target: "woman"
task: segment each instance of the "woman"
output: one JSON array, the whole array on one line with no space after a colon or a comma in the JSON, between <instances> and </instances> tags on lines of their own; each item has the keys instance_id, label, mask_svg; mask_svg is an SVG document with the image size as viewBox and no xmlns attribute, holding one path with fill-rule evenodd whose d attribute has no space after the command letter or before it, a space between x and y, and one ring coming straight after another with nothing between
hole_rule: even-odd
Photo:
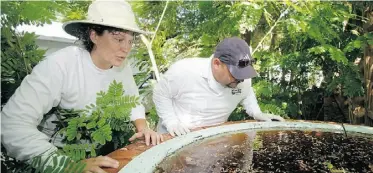
<instances>
[{"instance_id":1,"label":"woman","mask_svg":"<svg viewBox=\"0 0 373 173\"><path fill-rule=\"evenodd\" d=\"M1 126L2 130L2 141L9 155L19 160L26 161L38 155L48 155L57 149L56 145L48 142L52 133L47 132L54 129L52 122L57 118L53 117L41 124L42 117L53 107L59 106L65 109L82 109L87 105L96 102L96 94L100 91L107 91L110 83L115 80L123 83L125 94L132 95L139 95L132 73L131 68L125 61L132 48L134 36L147 33L140 30L135 22L135 18L129 3L122 1L94 1L89 7L87 20L67 22L63 27L66 32L78 38L82 41L84 48L73 46L62 49L47 57L37 65L29 75L25 77L20 86L15 92L3 109ZM150 142L155 145L163 141L162 136L149 129L146 124L144 107L140 105L131 110L131 119L136 126L137 132L130 140L144 137L148 146ZM104 172L100 167L110 167L117 168L120 163L110 158L101 156L96 158L91 158L84 161L88 164L85 169L88 172ZM45 126L43 133L36 129L38 125Z\"/></svg>"}]
</instances>

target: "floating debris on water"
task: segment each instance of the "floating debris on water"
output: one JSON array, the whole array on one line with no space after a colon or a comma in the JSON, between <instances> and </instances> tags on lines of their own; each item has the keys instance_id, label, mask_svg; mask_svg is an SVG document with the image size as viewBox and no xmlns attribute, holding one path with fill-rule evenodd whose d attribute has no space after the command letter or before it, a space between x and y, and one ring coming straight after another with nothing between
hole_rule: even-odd
<instances>
[{"instance_id":1,"label":"floating debris on water","mask_svg":"<svg viewBox=\"0 0 373 173\"><path fill-rule=\"evenodd\" d=\"M332 173L343 172L353 173L362 172L373 172L373 137L366 135L354 133L348 133L347 138L345 133L339 133L316 131L286 130L282 131L248 131L243 133L229 134L221 136L209 138L198 141L179 150L162 161L156 168L154 172L159 173L169 172L176 173L212 173L218 172L222 173L245 172L334 172Z\"/></svg>"}]
</instances>

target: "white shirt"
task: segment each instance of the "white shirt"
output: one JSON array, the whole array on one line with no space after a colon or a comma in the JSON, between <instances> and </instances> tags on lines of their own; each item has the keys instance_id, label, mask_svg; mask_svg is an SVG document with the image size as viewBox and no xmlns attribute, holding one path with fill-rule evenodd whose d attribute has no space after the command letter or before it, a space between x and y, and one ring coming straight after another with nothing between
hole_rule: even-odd
<instances>
[{"instance_id":1,"label":"white shirt","mask_svg":"<svg viewBox=\"0 0 373 173\"><path fill-rule=\"evenodd\" d=\"M261 113L260 109L251 84L251 80L248 79L238 85L237 89L241 90L241 93L232 94L232 89L224 86L217 82L213 76L211 66L211 61L212 57L208 58L189 58L181 60L173 64L154 88L153 98L160 120L158 128L158 132L166 132L165 129L166 124L178 120L183 124L190 128L193 128L220 124L226 122L229 116L240 102L242 104L250 116L256 115Z\"/></svg>"},{"instance_id":2,"label":"white shirt","mask_svg":"<svg viewBox=\"0 0 373 173\"><path fill-rule=\"evenodd\" d=\"M27 160L37 155L50 152L56 150L56 146L48 142L55 126L51 121L56 120L55 116L50 117L44 125L45 126L44 133L40 132L37 128L46 113L53 107L58 106L65 109L83 109L87 104L96 103L96 94L100 91L106 91L113 80L123 83L124 90L124 94L139 96L138 90L133 77L130 65L123 63L122 67L116 67L106 70L101 70L94 65L88 51L78 47L72 46L60 50L52 54L35 66L31 74L27 75L22 82L20 86L6 104L3 109L1 120L1 139L10 156L20 160ZM131 120L135 120L141 118L145 118L145 111L143 106L139 105L131 111Z\"/></svg>"}]
</instances>

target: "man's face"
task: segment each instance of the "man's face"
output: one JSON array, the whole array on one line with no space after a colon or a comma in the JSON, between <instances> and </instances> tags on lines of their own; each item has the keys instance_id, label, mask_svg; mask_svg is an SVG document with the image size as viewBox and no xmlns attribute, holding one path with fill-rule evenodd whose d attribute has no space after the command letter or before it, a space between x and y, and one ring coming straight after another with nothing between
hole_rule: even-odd
<instances>
[{"instance_id":1,"label":"man's face","mask_svg":"<svg viewBox=\"0 0 373 173\"><path fill-rule=\"evenodd\" d=\"M225 86L232 88L236 88L239 83L243 81L239 80L238 80L233 77L229 70L227 65L222 62L217 58L213 58L212 61L212 72L215 79L218 82L222 85Z\"/></svg>"}]
</instances>

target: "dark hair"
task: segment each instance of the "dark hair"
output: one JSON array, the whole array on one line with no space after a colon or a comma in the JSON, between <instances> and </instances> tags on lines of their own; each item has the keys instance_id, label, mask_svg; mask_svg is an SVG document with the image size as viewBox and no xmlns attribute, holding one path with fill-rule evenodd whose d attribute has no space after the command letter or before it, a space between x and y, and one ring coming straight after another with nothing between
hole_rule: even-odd
<instances>
[{"instance_id":1,"label":"dark hair","mask_svg":"<svg viewBox=\"0 0 373 173\"><path fill-rule=\"evenodd\" d=\"M106 30L111 33L116 32L128 32L125 30L113 27L100 25L92 24L80 24L80 25L75 27L76 29L76 35L79 40L84 46L87 51L90 52L93 50L94 44L91 40L90 37L90 33L93 29L95 31L98 36L102 36L105 30Z\"/></svg>"}]
</instances>

